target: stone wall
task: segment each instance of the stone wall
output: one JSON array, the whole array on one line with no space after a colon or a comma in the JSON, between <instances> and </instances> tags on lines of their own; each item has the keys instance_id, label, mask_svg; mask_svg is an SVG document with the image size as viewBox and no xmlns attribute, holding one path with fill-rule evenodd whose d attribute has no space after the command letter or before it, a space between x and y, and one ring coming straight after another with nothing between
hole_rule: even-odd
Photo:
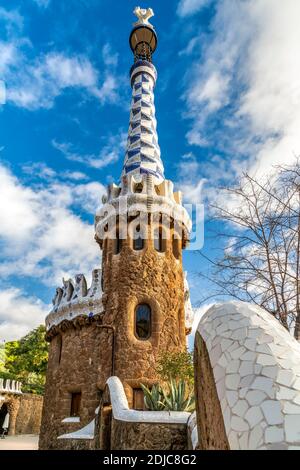
<instances>
[{"instance_id":1,"label":"stone wall","mask_svg":"<svg viewBox=\"0 0 300 470\"><path fill-rule=\"evenodd\" d=\"M58 436L66 433L73 432L85 426L95 417L95 410L98 406L101 395L102 378L111 375L111 350L112 340L110 332L97 327L101 322L91 320L89 324L85 322L80 326L68 327L65 331L61 331L61 341L58 334L51 339L46 384L41 431L39 445L40 449L55 449L62 446L57 440ZM80 422L61 422L66 418L70 417L71 405L71 395L75 392L81 392Z\"/></svg>"},{"instance_id":2,"label":"stone wall","mask_svg":"<svg viewBox=\"0 0 300 470\"><path fill-rule=\"evenodd\" d=\"M43 401L43 397L39 395L29 394L26 393L17 395L8 393L3 395L4 400L0 402L1 407L3 403L7 405L8 411L10 416L8 433L9 435L26 434L39 434L40 430L42 410Z\"/></svg>"},{"instance_id":3,"label":"stone wall","mask_svg":"<svg viewBox=\"0 0 300 470\"><path fill-rule=\"evenodd\" d=\"M167 424L141 423L123 422L112 419L111 430L111 450L182 450L187 449L187 428L186 424Z\"/></svg>"},{"instance_id":4,"label":"stone wall","mask_svg":"<svg viewBox=\"0 0 300 470\"><path fill-rule=\"evenodd\" d=\"M39 434L40 430L42 411L43 401L43 397L38 395L24 393L19 397L20 404L16 421L15 434Z\"/></svg>"},{"instance_id":5,"label":"stone wall","mask_svg":"<svg viewBox=\"0 0 300 470\"><path fill-rule=\"evenodd\" d=\"M198 430L200 443L204 436L213 434L212 439L219 441L221 412L229 445L231 450L262 449L300 449L300 345L280 323L265 310L243 302L230 302L214 306L206 312L200 321L197 331L195 357Z\"/></svg>"},{"instance_id":6,"label":"stone wall","mask_svg":"<svg viewBox=\"0 0 300 470\"><path fill-rule=\"evenodd\" d=\"M104 289L103 299L104 313L97 318L77 317L75 322L63 322L55 328L55 335L51 337L41 432L39 445L41 449L57 449L57 436L73 432L83 427L94 418L94 414L107 380L114 372L123 381L129 402L132 407L132 388L140 388L140 383L153 383L156 379L155 365L159 354L167 350L184 350L186 346L184 299L184 278L181 260L174 257L171 243L167 242L166 252L158 253L153 247L153 241L148 240L144 250L137 252L133 250L129 240L124 242L120 255L113 255L113 241L110 240L103 255ZM138 303L148 303L152 310L152 328L151 337L147 340L139 340L134 334L134 322L135 308ZM65 423L61 422L70 415L71 399L71 392L82 392L80 422ZM114 330L105 328L105 326L112 326Z\"/></svg>"},{"instance_id":7,"label":"stone wall","mask_svg":"<svg viewBox=\"0 0 300 470\"><path fill-rule=\"evenodd\" d=\"M187 423L191 413L184 412L148 411L141 411L133 410L129 408L123 385L118 377L110 377L107 382L107 386L103 395L96 425L96 447L105 450L182 450L187 449Z\"/></svg>"}]
</instances>

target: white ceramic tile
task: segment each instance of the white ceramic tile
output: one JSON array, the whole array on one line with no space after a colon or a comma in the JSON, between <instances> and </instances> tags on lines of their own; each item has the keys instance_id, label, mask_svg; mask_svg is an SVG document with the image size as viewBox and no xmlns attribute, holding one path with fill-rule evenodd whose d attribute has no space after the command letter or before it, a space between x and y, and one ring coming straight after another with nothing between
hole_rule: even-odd
<instances>
[{"instance_id":1,"label":"white ceramic tile","mask_svg":"<svg viewBox=\"0 0 300 470\"><path fill-rule=\"evenodd\" d=\"M238 401L232 409L232 413L239 416L240 417L244 417L246 413L249 408L249 405L247 401L245 400L238 400Z\"/></svg>"},{"instance_id":2,"label":"white ceramic tile","mask_svg":"<svg viewBox=\"0 0 300 470\"><path fill-rule=\"evenodd\" d=\"M271 425L282 424L283 420L283 415L281 409L281 404L279 401L275 400L265 400L260 406L268 424Z\"/></svg>"},{"instance_id":3,"label":"white ceramic tile","mask_svg":"<svg viewBox=\"0 0 300 470\"><path fill-rule=\"evenodd\" d=\"M248 422L249 424L251 429L255 427L256 425L262 421L264 417L259 406L254 406L256 407L251 407L247 412L244 417Z\"/></svg>"},{"instance_id":4,"label":"white ceramic tile","mask_svg":"<svg viewBox=\"0 0 300 470\"><path fill-rule=\"evenodd\" d=\"M238 432L247 431L249 430L249 424L243 419L237 416L233 415L231 421L231 429Z\"/></svg>"},{"instance_id":5,"label":"white ceramic tile","mask_svg":"<svg viewBox=\"0 0 300 470\"><path fill-rule=\"evenodd\" d=\"M241 377L242 377L253 374L254 370L254 365L252 361L242 361L241 365L239 369L239 373Z\"/></svg>"},{"instance_id":6,"label":"white ceramic tile","mask_svg":"<svg viewBox=\"0 0 300 470\"><path fill-rule=\"evenodd\" d=\"M267 396L264 392L256 390L252 390L247 393L246 398L250 405L255 406L253 405L258 405L264 401L267 397Z\"/></svg>"}]
</instances>

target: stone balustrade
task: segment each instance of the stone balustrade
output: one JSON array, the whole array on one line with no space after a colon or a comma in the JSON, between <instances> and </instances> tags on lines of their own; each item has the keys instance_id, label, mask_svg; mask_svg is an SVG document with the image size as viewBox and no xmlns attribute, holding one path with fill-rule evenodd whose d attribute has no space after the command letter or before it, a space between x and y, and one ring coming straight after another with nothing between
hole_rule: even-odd
<instances>
[{"instance_id":1,"label":"stone balustrade","mask_svg":"<svg viewBox=\"0 0 300 470\"><path fill-rule=\"evenodd\" d=\"M7 379L0 378L0 393L7 393L20 394L22 393L21 389L22 385L21 382L15 380Z\"/></svg>"}]
</instances>

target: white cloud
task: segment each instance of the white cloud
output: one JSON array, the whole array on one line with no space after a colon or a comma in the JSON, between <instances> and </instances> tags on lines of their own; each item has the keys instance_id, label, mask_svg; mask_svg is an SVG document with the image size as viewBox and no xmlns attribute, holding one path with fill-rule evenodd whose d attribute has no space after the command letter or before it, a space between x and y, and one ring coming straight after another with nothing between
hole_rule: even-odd
<instances>
[{"instance_id":1,"label":"white cloud","mask_svg":"<svg viewBox=\"0 0 300 470\"><path fill-rule=\"evenodd\" d=\"M37 163L32 163L23 165L22 168L23 172L33 177L41 179L44 179L48 181L57 177L57 175L56 171L46 165L45 163L41 162L35 162Z\"/></svg>"},{"instance_id":2,"label":"white cloud","mask_svg":"<svg viewBox=\"0 0 300 470\"><path fill-rule=\"evenodd\" d=\"M188 16L193 14L199 11L204 7L211 3L211 0L180 0L177 10L178 15L182 17Z\"/></svg>"},{"instance_id":3,"label":"white cloud","mask_svg":"<svg viewBox=\"0 0 300 470\"><path fill-rule=\"evenodd\" d=\"M76 200L80 200L80 205L84 208L86 212L94 214L101 204L103 194L106 194L106 188L101 184L97 182L90 182L88 183L82 184L74 186L73 191L73 196Z\"/></svg>"},{"instance_id":4,"label":"white cloud","mask_svg":"<svg viewBox=\"0 0 300 470\"><path fill-rule=\"evenodd\" d=\"M185 202L193 204L201 204L203 201L203 186L205 182L205 180L201 179L200 180L193 182L192 181L184 183L179 183L179 187L183 194L184 200Z\"/></svg>"},{"instance_id":5,"label":"white cloud","mask_svg":"<svg viewBox=\"0 0 300 470\"><path fill-rule=\"evenodd\" d=\"M0 70L1 74L2 74L6 73L8 69L16 60L17 51L15 45L11 43L6 43L2 41L0 41Z\"/></svg>"},{"instance_id":6,"label":"white cloud","mask_svg":"<svg viewBox=\"0 0 300 470\"><path fill-rule=\"evenodd\" d=\"M17 10L8 10L4 9L6 8L0 7L0 22L4 22L5 28L8 34L10 34L15 30L21 30L23 26L23 19L22 17Z\"/></svg>"},{"instance_id":7,"label":"white cloud","mask_svg":"<svg viewBox=\"0 0 300 470\"><path fill-rule=\"evenodd\" d=\"M25 295L20 289L14 288L10 288L0 291L0 341L8 341L17 339L25 335L32 329L44 323L44 319L49 310L49 306L46 305L37 298L23 296Z\"/></svg>"},{"instance_id":8,"label":"white cloud","mask_svg":"<svg viewBox=\"0 0 300 470\"><path fill-rule=\"evenodd\" d=\"M56 181L51 181L45 185L40 184L36 187L27 187L14 177L8 169L1 165L0 170L0 230L0 239L2 260L0 266L0 275L2 279L16 275L36 278L48 285L53 285L60 282L62 276L72 276L78 272L88 273L100 263L100 251L94 240L94 230L93 225L83 221L72 209L76 207L87 214L95 213L105 189L103 185L97 182L91 182L79 185L63 184Z\"/></svg>"},{"instance_id":9,"label":"white cloud","mask_svg":"<svg viewBox=\"0 0 300 470\"><path fill-rule=\"evenodd\" d=\"M64 90L70 87L74 87L85 89L90 93L95 95L97 92L98 74L88 59L83 56L68 56L63 53L55 53L53 52L40 57L31 62L28 61L24 55L19 54L18 59L4 76L7 84L7 100L12 102L17 106L32 110L43 108L52 108L56 97L60 95Z\"/></svg>"},{"instance_id":10,"label":"white cloud","mask_svg":"<svg viewBox=\"0 0 300 470\"><path fill-rule=\"evenodd\" d=\"M22 186L14 176L10 173L8 169L0 165L0 236L17 243L28 240L30 238L32 230L38 225L39 220L37 208L37 202L36 195L29 189Z\"/></svg>"},{"instance_id":11,"label":"white cloud","mask_svg":"<svg viewBox=\"0 0 300 470\"><path fill-rule=\"evenodd\" d=\"M298 23L300 15L300 4L298 0L259 0L255 1L221 0L217 5L216 14L211 25L211 31L206 38L202 35L202 49L199 53L199 60L193 64L194 73L185 95L188 111L187 115L193 122L187 137L190 144L202 146L207 143L203 136L233 159L232 176L239 175L245 168L252 173L261 174L271 169L272 165L290 162L300 153L299 129L300 125L300 89L299 85L300 65L299 45L300 41L300 29ZM219 127L220 120L223 125Z\"/></svg>"},{"instance_id":12,"label":"white cloud","mask_svg":"<svg viewBox=\"0 0 300 470\"><path fill-rule=\"evenodd\" d=\"M107 73L103 83L100 88L93 87L92 91L93 93L100 101L103 104L107 102L116 102L118 98L118 94L117 91L120 83L112 73Z\"/></svg>"},{"instance_id":13,"label":"white cloud","mask_svg":"<svg viewBox=\"0 0 300 470\"><path fill-rule=\"evenodd\" d=\"M88 177L85 173L77 171L65 171L62 176L67 179L74 180L74 181L87 180L88 178Z\"/></svg>"},{"instance_id":14,"label":"white cloud","mask_svg":"<svg viewBox=\"0 0 300 470\"><path fill-rule=\"evenodd\" d=\"M214 303L208 303L201 306L202 307L193 308L194 314L194 318L191 332L187 339L188 339L188 347L191 352L194 348L194 346L195 334L197 329L200 321L203 316L216 302Z\"/></svg>"},{"instance_id":15,"label":"white cloud","mask_svg":"<svg viewBox=\"0 0 300 470\"><path fill-rule=\"evenodd\" d=\"M98 154L82 154L74 150L71 143L62 142L58 142L54 139L52 142L53 147L62 153L68 160L77 162L82 163L92 168L99 169L99 170L117 161L122 153L124 153L125 146L127 134L122 131L121 130L118 134L110 136L106 138L107 142Z\"/></svg>"},{"instance_id":16,"label":"white cloud","mask_svg":"<svg viewBox=\"0 0 300 470\"><path fill-rule=\"evenodd\" d=\"M97 81L97 73L88 59L84 57L69 57L59 54L52 53L45 56L43 61L35 72L37 76L43 75L47 75L57 83L58 87L64 88L69 86L94 87Z\"/></svg>"},{"instance_id":17,"label":"white cloud","mask_svg":"<svg viewBox=\"0 0 300 470\"><path fill-rule=\"evenodd\" d=\"M49 6L51 0L33 0L39 7L46 8Z\"/></svg>"},{"instance_id":18,"label":"white cloud","mask_svg":"<svg viewBox=\"0 0 300 470\"><path fill-rule=\"evenodd\" d=\"M103 48L103 60L104 66L100 74L86 55L67 54L63 51L52 51L34 57L34 46L28 38L22 36L23 19L18 11L5 9L0 7L0 27L2 21L6 29L6 34L0 42L0 67L1 79L5 81L7 90L7 101L19 107L29 110L36 110L42 108L48 109L53 107L56 98L69 88L75 88L98 99L102 105L107 102L120 104L119 95L120 81L116 80L115 69L119 56L113 52L110 45L106 44ZM41 6L45 7L50 3L45 0L35 0Z\"/></svg>"},{"instance_id":19,"label":"white cloud","mask_svg":"<svg viewBox=\"0 0 300 470\"><path fill-rule=\"evenodd\" d=\"M110 44L108 43L107 43L103 46L102 50L102 54L103 60L105 65L112 67L116 67L118 63L118 53L113 52L113 50Z\"/></svg>"},{"instance_id":20,"label":"white cloud","mask_svg":"<svg viewBox=\"0 0 300 470\"><path fill-rule=\"evenodd\" d=\"M199 175L201 167L194 154L191 152L182 156L178 165L177 166L177 172L179 180L178 185L180 191L182 191L184 200L185 202L195 204L201 204L202 198L203 186L205 182L205 179L199 179L198 175Z\"/></svg>"}]
</instances>

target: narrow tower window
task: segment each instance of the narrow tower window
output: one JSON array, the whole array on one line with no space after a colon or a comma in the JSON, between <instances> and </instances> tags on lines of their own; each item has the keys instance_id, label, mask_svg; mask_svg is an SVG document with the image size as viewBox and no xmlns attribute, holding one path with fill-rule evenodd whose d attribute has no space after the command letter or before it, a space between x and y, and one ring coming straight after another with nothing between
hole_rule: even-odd
<instances>
[{"instance_id":1,"label":"narrow tower window","mask_svg":"<svg viewBox=\"0 0 300 470\"><path fill-rule=\"evenodd\" d=\"M142 340L145 340L149 338L151 334L151 308L146 304L140 304L136 307L135 316L135 333L136 337Z\"/></svg>"},{"instance_id":2,"label":"narrow tower window","mask_svg":"<svg viewBox=\"0 0 300 470\"><path fill-rule=\"evenodd\" d=\"M120 231L117 231L116 236L115 242L114 245L114 254L119 254L122 248L122 239L120 239L119 232Z\"/></svg>"},{"instance_id":3,"label":"narrow tower window","mask_svg":"<svg viewBox=\"0 0 300 470\"><path fill-rule=\"evenodd\" d=\"M140 231L140 227L138 225L137 230L137 237L134 238L133 243L133 249L136 250L143 250L144 246L144 241L141 235Z\"/></svg>"},{"instance_id":4,"label":"narrow tower window","mask_svg":"<svg viewBox=\"0 0 300 470\"><path fill-rule=\"evenodd\" d=\"M165 246L165 240L163 236L163 231L161 227L158 228L160 229L156 229L154 235L154 246L157 252L164 252L166 247Z\"/></svg>"},{"instance_id":5,"label":"narrow tower window","mask_svg":"<svg viewBox=\"0 0 300 470\"><path fill-rule=\"evenodd\" d=\"M57 345L56 355L57 359L57 364L59 365L61 361L62 351L62 337L59 333L57 336L57 341L56 339Z\"/></svg>"},{"instance_id":6,"label":"narrow tower window","mask_svg":"<svg viewBox=\"0 0 300 470\"><path fill-rule=\"evenodd\" d=\"M179 259L180 257L180 239L179 239L173 235L172 242L173 254L176 259Z\"/></svg>"},{"instance_id":7,"label":"narrow tower window","mask_svg":"<svg viewBox=\"0 0 300 470\"><path fill-rule=\"evenodd\" d=\"M73 392L75 393L71 393L71 407L70 416L73 417L78 417L80 414L81 396L81 392Z\"/></svg>"}]
</instances>

